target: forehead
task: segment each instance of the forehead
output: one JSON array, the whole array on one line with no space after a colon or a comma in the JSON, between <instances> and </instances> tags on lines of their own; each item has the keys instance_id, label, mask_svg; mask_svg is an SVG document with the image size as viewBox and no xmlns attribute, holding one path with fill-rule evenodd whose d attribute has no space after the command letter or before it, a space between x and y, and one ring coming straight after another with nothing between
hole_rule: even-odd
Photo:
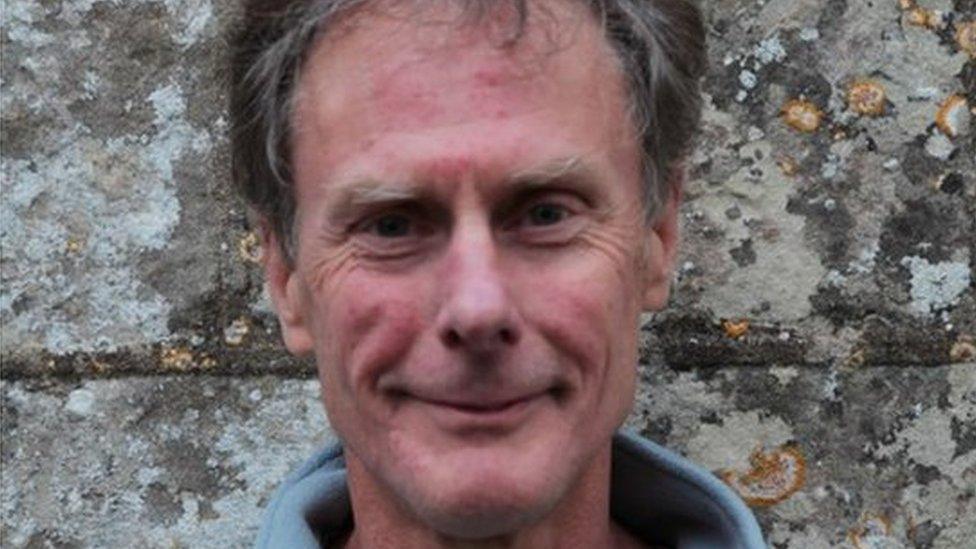
<instances>
[{"instance_id":1,"label":"forehead","mask_svg":"<svg viewBox=\"0 0 976 549\"><path fill-rule=\"evenodd\" d=\"M292 123L296 146L295 168L301 169L300 155L314 144L315 164L335 168L359 157L374 163L385 145L389 157L404 149L423 156L424 145L463 152L466 148L484 162L492 152L498 152L502 163L512 162L512 151L499 146L484 147L475 132L492 132L512 141L529 130L542 131L541 120L559 120L560 127L550 127L549 137L555 144L560 137L617 140L624 134L625 93L620 68L594 17L581 2L540 0L531 4L522 32L513 40L518 23L507 2L492 3L477 20L449 7L455 2L424 2L422 7L386 9L381 6L349 14L314 44L300 77ZM463 168L472 155L459 153L452 158L439 158L438 164ZM575 151L553 151L553 157L573 156Z\"/></svg>"}]
</instances>

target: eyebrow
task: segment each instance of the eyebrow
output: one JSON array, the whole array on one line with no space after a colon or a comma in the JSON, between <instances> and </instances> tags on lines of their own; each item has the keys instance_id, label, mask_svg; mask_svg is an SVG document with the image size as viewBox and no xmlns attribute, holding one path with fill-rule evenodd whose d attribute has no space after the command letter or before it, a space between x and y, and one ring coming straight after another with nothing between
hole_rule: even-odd
<instances>
[{"instance_id":1,"label":"eyebrow","mask_svg":"<svg viewBox=\"0 0 976 549\"><path fill-rule=\"evenodd\" d=\"M412 201L429 194L429 191L422 189L417 185L408 182L392 183L374 179L355 179L348 182L338 184L334 192L338 194L331 202L326 211L326 219L341 219L346 215L355 212L357 208L379 204L387 204Z\"/></svg>"},{"instance_id":2,"label":"eyebrow","mask_svg":"<svg viewBox=\"0 0 976 549\"><path fill-rule=\"evenodd\" d=\"M560 158L526 170L516 172L507 178L511 182L531 186L547 186L557 181L568 179L577 179L590 175L590 170L579 156Z\"/></svg>"},{"instance_id":3,"label":"eyebrow","mask_svg":"<svg viewBox=\"0 0 976 549\"><path fill-rule=\"evenodd\" d=\"M580 157L575 156L557 159L529 169L516 172L507 178L508 183L505 187L503 203L518 202L524 196L548 189L570 190L575 192L588 202L598 200L600 188L596 171Z\"/></svg>"},{"instance_id":4,"label":"eyebrow","mask_svg":"<svg viewBox=\"0 0 976 549\"><path fill-rule=\"evenodd\" d=\"M386 204L405 203L430 198L434 192L418 183L409 181L392 182L369 178L363 178L336 183L334 191L336 195L326 212L326 219L339 220L363 207ZM594 191L594 172L580 156L558 158L527 169L517 171L504 177L505 182L500 193L503 202L509 202L527 194L546 189L558 184L581 192Z\"/></svg>"}]
</instances>

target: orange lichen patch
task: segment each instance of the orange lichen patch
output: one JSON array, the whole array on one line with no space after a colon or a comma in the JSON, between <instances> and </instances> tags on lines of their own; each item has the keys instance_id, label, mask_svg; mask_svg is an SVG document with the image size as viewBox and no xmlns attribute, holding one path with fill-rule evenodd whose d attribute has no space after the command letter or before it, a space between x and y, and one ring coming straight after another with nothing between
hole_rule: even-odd
<instances>
[{"instance_id":1,"label":"orange lichen patch","mask_svg":"<svg viewBox=\"0 0 976 549\"><path fill-rule=\"evenodd\" d=\"M950 357L951 361L956 363L976 360L976 345L971 337L961 336L952 346L950 350Z\"/></svg>"},{"instance_id":2,"label":"orange lichen patch","mask_svg":"<svg viewBox=\"0 0 976 549\"><path fill-rule=\"evenodd\" d=\"M84 243L79 239L72 237L67 240L65 245L65 249L66 253L71 254L75 254L81 251L84 245Z\"/></svg>"},{"instance_id":3,"label":"orange lichen patch","mask_svg":"<svg viewBox=\"0 0 976 549\"><path fill-rule=\"evenodd\" d=\"M844 365L848 367L858 367L863 366L866 360L865 351L862 349L856 349L844 360Z\"/></svg>"},{"instance_id":4,"label":"orange lichen patch","mask_svg":"<svg viewBox=\"0 0 976 549\"><path fill-rule=\"evenodd\" d=\"M795 175L799 172L799 165L793 157L789 156L783 156L777 160L777 164L783 174L791 177Z\"/></svg>"},{"instance_id":5,"label":"orange lichen patch","mask_svg":"<svg viewBox=\"0 0 976 549\"><path fill-rule=\"evenodd\" d=\"M906 23L915 26L926 26L928 19L928 10L918 7L913 7L907 10L906 9L905 19Z\"/></svg>"},{"instance_id":6,"label":"orange lichen patch","mask_svg":"<svg viewBox=\"0 0 976 549\"><path fill-rule=\"evenodd\" d=\"M942 12L934 10L930 10L916 6L904 12L904 19L905 23L914 26L922 27L930 29L939 29L943 27L945 22Z\"/></svg>"},{"instance_id":7,"label":"orange lichen patch","mask_svg":"<svg viewBox=\"0 0 976 549\"><path fill-rule=\"evenodd\" d=\"M968 105L965 97L958 94L947 97L941 104L936 114L936 125L942 133L951 138L956 137L968 129L969 118Z\"/></svg>"},{"instance_id":8,"label":"orange lichen patch","mask_svg":"<svg viewBox=\"0 0 976 549\"><path fill-rule=\"evenodd\" d=\"M247 262L256 263L260 263L262 258L262 247L259 239L256 233L252 231L245 234L238 242L238 253L241 259Z\"/></svg>"},{"instance_id":9,"label":"orange lichen patch","mask_svg":"<svg viewBox=\"0 0 976 549\"><path fill-rule=\"evenodd\" d=\"M224 331L224 339L227 344L231 346L237 346L242 344L250 329L250 321L245 317L240 317L227 326Z\"/></svg>"},{"instance_id":10,"label":"orange lichen patch","mask_svg":"<svg viewBox=\"0 0 976 549\"><path fill-rule=\"evenodd\" d=\"M890 541L891 531L891 521L886 516L866 514L862 516L859 522L848 531L847 539L854 548L859 549L867 549L882 546L887 546L886 541Z\"/></svg>"},{"instance_id":11,"label":"orange lichen patch","mask_svg":"<svg viewBox=\"0 0 976 549\"><path fill-rule=\"evenodd\" d=\"M976 20L963 23L957 23L955 36L957 44L961 50L967 52L971 58L976 58Z\"/></svg>"},{"instance_id":12,"label":"orange lichen patch","mask_svg":"<svg viewBox=\"0 0 976 549\"><path fill-rule=\"evenodd\" d=\"M771 506L783 501L802 488L805 482L806 467L804 458L798 447L789 443L767 453L759 449L755 450L750 457L750 470L743 474L733 471L720 471L721 478L730 486L751 506Z\"/></svg>"},{"instance_id":13,"label":"orange lichen patch","mask_svg":"<svg viewBox=\"0 0 976 549\"><path fill-rule=\"evenodd\" d=\"M103 374L111 370L111 366L109 363L94 359L88 364L88 368L93 374L99 375Z\"/></svg>"},{"instance_id":14,"label":"orange lichen patch","mask_svg":"<svg viewBox=\"0 0 976 549\"><path fill-rule=\"evenodd\" d=\"M185 348L179 347L167 348L162 349L160 357L160 363L165 369L170 370L184 371L190 369L194 363L194 357L191 351Z\"/></svg>"},{"instance_id":15,"label":"orange lichen patch","mask_svg":"<svg viewBox=\"0 0 976 549\"><path fill-rule=\"evenodd\" d=\"M886 98L885 88L878 83L873 81L859 81L854 83L848 88L847 95L847 100L849 108L853 111L861 115L874 116L878 116L884 113Z\"/></svg>"},{"instance_id":16,"label":"orange lichen patch","mask_svg":"<svg viewBox=\"0 0 976 549\"><path fill-rule=\"evenodd\" d=\"M803 132L814 132L820 127L824 114L814 103L804 99L794 99L787 102L783 107L781 111L781 115L785 123L796 130Z\"/></svg>"},{"instance_id":17,"label":"orange lichen patch","mask_svg":"<svg viewBox=\"0 0 976 549\"><path fill-rule=\"evenodd\" d=\"M727 336L733 339L738 339L747 333L750 323L748 319L743 319L735 320L725 319L721 321L723 330Z\"/></svg>"}]
</instances>

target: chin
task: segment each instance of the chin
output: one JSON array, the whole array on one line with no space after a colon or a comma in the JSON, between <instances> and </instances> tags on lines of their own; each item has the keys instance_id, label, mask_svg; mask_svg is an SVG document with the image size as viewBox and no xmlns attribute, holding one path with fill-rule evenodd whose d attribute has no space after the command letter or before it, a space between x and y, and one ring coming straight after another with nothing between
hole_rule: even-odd
<instances>
[{"instance_id":1,"label":"chin","mask_svg":"<svg viewBox=\"0 0 976 549\"><path fill-rule=\"evenodd\" d=\"M466 473L467 478L459 479L450 486L433 493L430 485L423 487L426 494L414 500L419 505L414 510L423 522L442 535L453 538L471 540L491 538L510 534L541 520L553 510L564 493L558 483L554 483L552 478L521 479L511 471L503 478L494 472Z\"/></svg>"},{"instance_id":2,"label":"chin","mask_svg":"<svg viewBox=\"0 0 976 549\"><path fill-rule=\"evenodd\" d=\"M401 446L400 460L386 462L385 482L420 521L439 533L452 538L473 540L495 537L515 532L546 517L563 498L578 474L576 461L557 449L566 447L545 434L536 432L523 439L522 443L463 445L424 444L415 439Z\"/></svg>"}]
</instances>

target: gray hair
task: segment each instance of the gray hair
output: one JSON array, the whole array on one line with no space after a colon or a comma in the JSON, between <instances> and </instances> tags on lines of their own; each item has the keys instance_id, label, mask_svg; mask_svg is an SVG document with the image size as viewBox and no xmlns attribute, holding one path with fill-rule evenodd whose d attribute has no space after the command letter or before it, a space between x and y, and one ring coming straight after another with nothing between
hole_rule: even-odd
<instances>
[{"instance_id":1,"label":"gray hair","mask_svg":"<svg viewBox=\"0 0 976 549\"><path fill-rule=\"evenodd\" d=\"M296 249L293 227L296 207L291 178L289 125L300 70L315 41L338 19L369 0L247 0L242 22L232 41L231 83L230 98L232 179L249 204L274 232L290 262ZM628 84L633 122L642 146L641 166L645 185L645 208L649 222L655 218L671 193L677 192L679 163L688 153L701 116L700 79L706 68L705 35L701 13L692 0L580 0L592 9L619 61ZM520 38L527 19L530 0L508 0L518 16L510 40ZM455 0L469 13L482 14L493 0Z\"/></svg>"}]
</instances>

